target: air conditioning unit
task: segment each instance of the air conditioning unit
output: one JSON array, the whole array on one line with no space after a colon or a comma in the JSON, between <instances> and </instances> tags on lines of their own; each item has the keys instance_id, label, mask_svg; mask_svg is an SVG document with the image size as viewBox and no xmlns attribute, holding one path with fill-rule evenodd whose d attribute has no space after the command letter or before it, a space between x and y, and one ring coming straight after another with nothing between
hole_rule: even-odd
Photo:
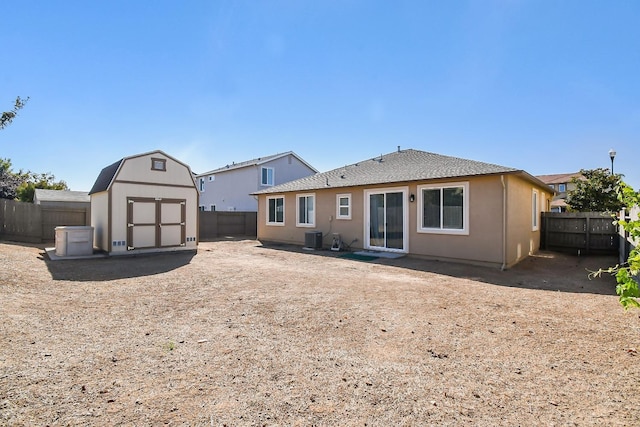
<instances>
[{"instance_id":1,"label":"air conditioning unit","mask_svg":"<svg viewBox=\"0 0 640 427\"><path fill-rule=\"evenodd\" d=\"M322 249L322 232L318 231L305 232L305 248L312 249Z\"/></svg>"}]
</instances>

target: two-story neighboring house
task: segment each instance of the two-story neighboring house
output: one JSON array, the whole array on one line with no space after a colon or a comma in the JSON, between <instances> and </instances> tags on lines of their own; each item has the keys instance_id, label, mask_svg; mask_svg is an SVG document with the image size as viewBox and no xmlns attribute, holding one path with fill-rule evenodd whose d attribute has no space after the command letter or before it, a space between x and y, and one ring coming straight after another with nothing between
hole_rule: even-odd
<instances>
[{"instance_id":1,"label":"two-story neighboring house","mask_svg":"<svg viewBox=\"0 0 640 427\"><path fill-rule=\"evenodd\" d=\"M571 183L572 178L581 176L581 173L567 173L563 174L541 175L535 177L553 189L556 193L551 202L550 211L553 212L567 212L567 206L566 202L567 192L571 191L575 189L575 184Z\"/></svg>"},{"instance_id":2,"label":"two-story neighboring house","mask_svg":"<svg viewBox=\"0 0 640 427\"><path fill-rule=\"evenodd\" d=\"M199 209L205 211L234 211L257 212L258 204L256 197L249 194L264 189L318 173L317 170L292 151L258 158L238 163L232 163L220 168L196 175L196 180L199 192Z\"/></svg>"}]
</instances>

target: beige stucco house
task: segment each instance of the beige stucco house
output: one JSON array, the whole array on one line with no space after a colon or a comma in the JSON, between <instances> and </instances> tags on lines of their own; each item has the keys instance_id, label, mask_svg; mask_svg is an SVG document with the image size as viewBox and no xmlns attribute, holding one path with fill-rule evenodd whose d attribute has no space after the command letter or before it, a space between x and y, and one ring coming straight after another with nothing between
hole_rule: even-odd
<instances>
[{"instance_id":1,"label":"beige stucco house","mask_svg":"<svg viewBox=\"0 0 640 427\"><path fill-rule=\"evenodd\" d=\"M91 201L91 224L94 228L94 245L111 255L186 250L196 250L198 239L198 193L192 173L189 166L158 150L124 158L104 168L99 175L89 193Z\"/></svg>"},{"instance_id":2,"label":"beige stucco house","mask_svg":"<svg viewBox=\"0 0 640 427\"><path fill-rule=\"evenodd\" d=\"M526 172L518 169L409 149L398 151L259 191L253 194L258 197L258 239L265 241L309 245L309 236L321 236L322 247L334 246L337 235L343 248L393 252L434 259L492 265L503 268L508 268L539 249L541 212L548 210L553 193L550 187Z\"/></svg>"}]
</instances>

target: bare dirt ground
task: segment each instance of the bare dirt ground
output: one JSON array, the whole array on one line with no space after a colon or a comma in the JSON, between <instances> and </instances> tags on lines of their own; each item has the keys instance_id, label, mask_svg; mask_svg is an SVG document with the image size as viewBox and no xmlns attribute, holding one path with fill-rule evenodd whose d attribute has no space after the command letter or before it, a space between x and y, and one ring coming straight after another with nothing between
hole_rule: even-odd
<instances>
[{"instance_id":1,"label":"bare dirt ground","mask_svg":"<svg viewBox=\"0 0 640 427\"><path fill-rule=\"evenodd\" d=\"M609 265L615 259L577 257L547 253L531 258L508 271L411 259L363 261L345 259L330 251L310 252L287 246L263 246L255 240L201 242L198 252L104 259L49 261L41 247L0 241L0 425L84 425L343 426L440 425L507 426L640 425L639 311L625 312L618 303L611 276L589 281L586 270Z\"/></svg>"}]
</instances>

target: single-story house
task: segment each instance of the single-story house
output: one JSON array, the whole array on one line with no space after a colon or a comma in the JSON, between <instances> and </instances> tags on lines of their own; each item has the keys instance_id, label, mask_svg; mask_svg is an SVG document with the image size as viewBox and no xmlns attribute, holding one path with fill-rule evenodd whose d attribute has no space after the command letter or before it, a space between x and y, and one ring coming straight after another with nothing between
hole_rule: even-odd
<instances>
[{"instance_id":1,"label":"single-story house","mask_svg":"<svg viewBox=\"0 0 640 427\"><path fill-rule=\"evenodd\" d=\"M193 175L188 165L183 163L159 150L126 157L102 169L89 194L91 199L91 224L94 228L94 245L112 255L184 250L197 250L198 237L198 194Z\"/></svg>"},{"instance_id":2,"label":"single-story house","mask_svg":"<svg viewBox=\"0 0 640 427\"><path fill-rule=\"evenodd\" d=\"M336 246L336 238L343 248L393 252L432 259L467 262L508 268L539 249L541 212L548 211L553 192L550 187L523 170L411 149L401 150L394 152L255 192L258 199L258 218L257 235L259 240L308 246L315 240L322 247Z\"/></svg>"}]
</instances>

